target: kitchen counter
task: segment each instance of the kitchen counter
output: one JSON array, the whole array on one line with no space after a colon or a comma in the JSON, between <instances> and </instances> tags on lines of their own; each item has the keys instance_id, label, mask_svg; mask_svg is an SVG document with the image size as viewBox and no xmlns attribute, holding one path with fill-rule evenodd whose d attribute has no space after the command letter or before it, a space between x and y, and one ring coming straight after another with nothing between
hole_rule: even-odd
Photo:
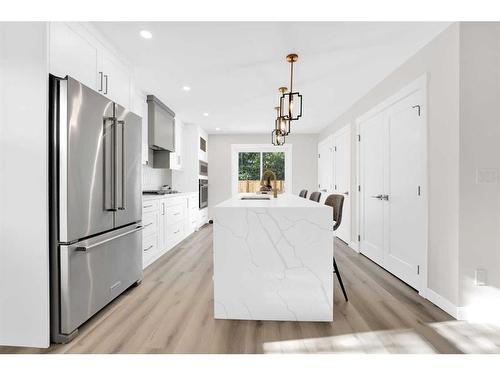
<instances>
[{"instance_id":1,"label":"kitchen counter","mask_svg":"<svg viewBox=\"0 0 500 375\"><path fill-rule=\"evenodd\" d=\"M333 321L333 245L332 212L330 207L291 194L283 194L269 200L240 200L244 196L257 196L254 194L245 194L232 197L213 208L214 230L214 317L219 319L270 320L293 321Z\"/></svg>"},{"instance_id":2,"label":"kitchen counter","mask_svg":"<svg viewBox=\"0 0 500 375\"><path fill-rule=\"evenodd\" d=\"M143 201L159 199L166 198L183 197L188 196L194 194L198 194L198 192L180 192L182 193L164 194L163 195L157 194L142 194L142 197Z\"/></svg>"}]
</instances>

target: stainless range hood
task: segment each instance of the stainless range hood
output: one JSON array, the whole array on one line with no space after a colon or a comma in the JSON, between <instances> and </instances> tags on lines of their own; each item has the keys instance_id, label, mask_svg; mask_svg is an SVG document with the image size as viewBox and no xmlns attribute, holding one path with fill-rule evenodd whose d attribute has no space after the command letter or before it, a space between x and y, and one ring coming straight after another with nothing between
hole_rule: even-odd
<instances>
[{"instance_id":1,"label":"stainless range hood","mask_svg":"<svg viewBox=\"0 0 500 375\"><path fill-rule=\"evenodd\" d=\"M170 152L175 152L175 113L157 98L153 95L147 95L148 111L148 145L151 150L153 150L153 168L170 168Z\"/></svg>"}]
</instances>

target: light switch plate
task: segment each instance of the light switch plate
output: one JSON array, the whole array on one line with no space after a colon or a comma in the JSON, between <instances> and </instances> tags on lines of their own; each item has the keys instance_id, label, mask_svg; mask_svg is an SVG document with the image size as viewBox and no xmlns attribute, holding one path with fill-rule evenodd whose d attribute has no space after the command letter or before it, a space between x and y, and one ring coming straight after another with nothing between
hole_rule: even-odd
<instances>
[{"instance_id":1,"label":"light switch plate","mask_svg":"<svg viewBox=\"0 0 500 375\"><path fill-rule=\"evenodd\" d=\"M478 168L476 172L476 183L479 184L497 184L499 179L499 173L498 169L492 168Z\"/></svg>"},{"instance_id":2,"label":"light switch plate","mask_svg":"<svg viewBox=\"0 0 500 375\"><path fill-rule=\"evenodd\" d=\"M476 269L475 274L475 282L476 286L483 286L487 285L487 271L483 269Z\"/></svg>"}]
</instances>

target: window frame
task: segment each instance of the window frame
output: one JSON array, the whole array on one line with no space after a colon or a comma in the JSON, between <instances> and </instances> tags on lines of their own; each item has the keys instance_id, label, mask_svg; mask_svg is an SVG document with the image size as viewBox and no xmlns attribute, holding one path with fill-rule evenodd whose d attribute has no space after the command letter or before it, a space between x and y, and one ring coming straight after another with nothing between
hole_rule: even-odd
<instances>
[{"instance_id":1,"label":"window frame","mask_svg":"<svg viewBox=\"0 0 500 375\"><path fill-rule=\"evenodd\" d=\"M252 152L261 153L260 163L261 173L262 176L263 160L262 153L269 152L283 152L285 155L285 170L284 193L291 193L293 184L292 183L292 145L290 144L281 146L277 146L266 144L231 144L231 187L232 195L239 195L238 191L239 163L239 152Z\"/></svg>"}]
</instances>

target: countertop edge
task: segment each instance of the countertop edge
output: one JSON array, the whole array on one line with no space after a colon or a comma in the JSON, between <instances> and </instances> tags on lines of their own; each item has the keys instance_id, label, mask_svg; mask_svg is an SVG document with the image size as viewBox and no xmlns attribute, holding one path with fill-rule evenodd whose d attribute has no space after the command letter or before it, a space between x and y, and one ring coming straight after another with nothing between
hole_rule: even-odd
<instances>
[{"instance_id":1,"label":"countertop edge","mask_svg":"<svg viewBox=\"0 0 500 375\"><path fill-rule=\"evenodd\" d=\"M198 191L195 191L191 192L185 192L181 193L165 194L162 195L158 194L142 194L142 199L143 201L152 200L162 199L166 198L167 199L172 198L189 196L194 194L198 194Z\"/></svg>"}]
</instances>

